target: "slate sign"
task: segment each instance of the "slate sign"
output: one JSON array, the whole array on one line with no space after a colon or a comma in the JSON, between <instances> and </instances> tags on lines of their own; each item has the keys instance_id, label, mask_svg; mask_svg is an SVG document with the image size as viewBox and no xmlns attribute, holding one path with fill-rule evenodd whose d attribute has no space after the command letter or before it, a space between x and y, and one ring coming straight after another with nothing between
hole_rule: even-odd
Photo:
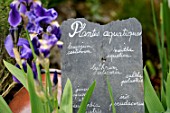
<instances>
[{"instance_id":1,"label":"slate sign","mask_svg":"<svg viewBox=\"0 0 170 113\"><path fill-rule=\"evenodd\" d=\"M89 103L87 106L86 113L112 113L111 104L106 82L106 77L108 77L111 83L115 102L114 104L116 108L117 113L144 113L144 108L143 85L143 72L142 49L142 30L141 25L135 18L131 18L126 20L118 21L114 21L106 25L100 25L96 23L89 22L82 18L77 19L70 19L63 22L61 26L62 32L62 41L64 42L64 46L61 52L62 64L62 81L63 87L65 84L68 77L71 80L73 88L73 103L74 113L76 113L83 98L89 86L96 80L96 87Z\"/></svg>"}]
</instances>

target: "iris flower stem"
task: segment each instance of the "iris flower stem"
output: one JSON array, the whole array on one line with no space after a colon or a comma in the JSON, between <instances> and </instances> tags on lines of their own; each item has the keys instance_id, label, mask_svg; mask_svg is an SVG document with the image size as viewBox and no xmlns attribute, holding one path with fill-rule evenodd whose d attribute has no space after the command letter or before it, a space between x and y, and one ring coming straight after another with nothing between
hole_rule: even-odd
<instances>
[{"instance_id":1,"label":"iris flower stem","mask_svg":"<svg viewBox=\"0 0 170 113\"><path fill-rule=\"evenodd\" d=\"M23 68L22 62L19 54L18 49L14 47L13 50L15 57L16 62L17 62L25 76L26 76L25 72Z\"/></svg>"},{"instance_id":2,"label":"iris flower stem","mask_svg":"<svg viewBox=\"0 0 170 113\"><path fill-rule=\"evenodd\" d=\"M16 62L17 62L21 69L23 69L22 63L21 60L20 55L17 48L14 47L13 50Z\"/></svg>"},{"instance_id":3,"label":"iris flower stem","mask_svg":"<svg viewBox=\"0 0 170 113\"><path fill-rule=\"evenodd\" d=\"M48 88L46 88L50 95L51 97L52 95L52 86L50 78L50 74L49 69L50 68L46 69L45 74L46 72L46 85L47 83L46 87Z\"/></svg>"},{"instance_id":4,"label":"iris flower stem","mask_svg":"<svg viewBox=\"0 0 170 113\"><path fill-rule=\"evenodd\" d=\"M35 53L35 51L32 43L28 32L26 29L27 40L28 39L32 52L34 60L33 58L34 62L35 61L37 57Z\"/></svg>"},{"instance_id":5,"label":"iris flower stem","mask_svg":"<svg viewBox=\"0 0 170 113\"><path fill-rule=\"evenodd\" d=\"M50 74L49 67L46 67L45 69L46 83L46 96L48 100L48 105L50 106L47 106L51 109L49 110L53 110L54 108L54 106L52 102L50 97L52 97L52 101L53 99L52 95L53 97L52 92L52 84L50 78Z\"/></svg>"},{"instance_id":6,"label":"iris flower stem","mask_svg":"<svg viewBox=\"0 0 170 113\"><path fill-rule=\"evenodd\" d=\"M33 61L36 62L37 56L36 56L34 48L29 35L28 31L26 29L26 35L30 45L32 51L33 57L34 58ZM38 63L36 63L36 67L38 76L38 79L40 83L41 87L44 87L42 85L42 81L40 68Z\"/></svg>"},{"instance_id":7,"label":"iris flower stem","mask_svg":"<svg viewBox=\"0 0 170 113\"><path fill-rule=\"evenodd\" d=\"M36 62L36 66L38 77L38 82L39 80L41 87L42 85L42 81L41 72L40 68L39 63Z\"/></svg>"}]
</instances>

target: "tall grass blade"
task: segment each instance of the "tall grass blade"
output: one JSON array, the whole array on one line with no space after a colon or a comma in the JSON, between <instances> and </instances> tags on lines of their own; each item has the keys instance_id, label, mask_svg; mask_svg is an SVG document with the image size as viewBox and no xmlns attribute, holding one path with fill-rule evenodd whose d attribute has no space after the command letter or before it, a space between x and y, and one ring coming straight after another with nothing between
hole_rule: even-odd
<instances>
[{"instance_id":1,"label":"tall grass blade","mask_svg":"<svg viewBox=\"0 0 170 113\"><path fill-rule=\"evenodd\" d=\"M161 47L162 45L161 49L162 55L161 63L163 76L163 80L165 80L166 82L168 68L167 65L168 67L167 61L166 50L164 46L164 42L165 38L164 37L165 33L164 28L164 16L163 12L164 14L163 10L163 6L161 2L160 9L160 17L161 23L160 21L161 25Z\"/></svg>"},{"instance_id":2,"label":"tall grass blade","mask_svg":"<svg viewBox=\"0 0 170 113\"><path fill-rule=\"evenodd\" d=\"M12 113L11 109L9 107L1 95L0 96L0 113Z\"/></svg>"},{"instance_id":3,"label":"tall grass blade","mask_svg":"<svg viewBox=\"0 0 170 113\"><path fill-rule=\"evenodd\" d=\"M165 32L167 43L167 48L168 46L167 51L168 49L168 55L169 53L170 54L170 31L169 33L170 27L169 21L170 19L170 8L168 6L168 0L163 0L163 13L164 19L163 17L164 23L167 23L165 24L164 24ZM170 55L168 56L168 60L170 64Z\"/></svg>"},{"instance_id":4,"label":"tall grass blade","mask_svg":"<svg viewBox=\"0 0 170 113\"><path fill-rule=\"evenodd\" d=\"M166 85L161 85L161 102L165 110L167 108L166 101L166 95L164 86ZM165 84L164 82L163 84Z\"/></svg>"},{"instance_id":5,"label":"tall grass blade","mask_svg":"<svg viewBox=\"0 0 170 113\"><path fill-rule=\"evenodd\" d=\"M86 108L89 101L91 97L96 85L96 81L93 82L93 83L89 88L84 97L82 103L81 101L80 107L77 113L85 113L86 112Z\"/></svg>"},{"instance_id":6,"label":"tall grass blade","mask_svg":"<svg viewBox=\"0 0 170 113\"><path fill-rule=\"evenodd\" d=\"M168 68L167 65L168 67L167 61L166 50L164 46L164 37L165 33L164 28L164 17L163 6L161 2L160 7L160 18L161 22L160 20L161 28L161 44L162 48L161 46L162 52L162 58L161 62L162 70L162 74L163 74L161 82L161 100L162 104L166 110L166 98L165 93L166 91L165 86L166 88L164 81L166 81L167 77L167 72Z\"/></svg>"},{"instance_id":7,"label":"tall grass blade","mask_svg":"<svg viewBox=\"0 0 170 113\"><path fill-rule=\"evenodd\" d=\"M155 29L156 38L156 42L158 50L159 56L160 60L161 58L161 47L160 42L158 29L156 20L156 16L154 6L154 0L151 0L151 5L153 17L154 31Z\"/></svg>"},{"instance_id":8,"label":"tall grass blade","mask_svg":"<svg viewBox=\"0 0 170 113\"><path fill-rule=\"evenodd\" d=\"M154 89L150 81L147 70L146 71L146 66L144 69L144 100L146 105L149 112L150 113L160 113L165 111L163 106L158 97L155 91L154 90Z\"/></svg>"},{"instance_id":9,"label":"tall grass blade","mask_svg":"<svg viewBox=\"0 0 170 113\"><path fill-rule=\"evenodd\" d=\"M115 113L116 113L116 109L114 105L114 101L112 89L111 84L108 78L106 78L107 85L109 94L110 95L110 99L112 104L112 112Z\"/></svg>"},{"instance_id":10,"label":"tall grass blade","mask_svg":"<svg viewBox=\"0 0 170 113\"><path fill-rule=\"evenodd\" d=\"M170 71L168 74L166 88L166 96L167 108L170 109L170 88L169 90L170 84Z\"/></svg>"},{"instance_id":11,"label":"tall grass blade","mask_svg":"<svg viewBox=\"0 0 170 113\"><path fill-rule=\"evenodd\" d=\"M35 91L34 78L33 73L31 68L27 63L27 71L28 85L29 93L31 104L31 109L32 113L44 113L43 104L39 97L37 95Z\"/></svg>"},{"instance_id":12,"label":"tall grass blade","mask_svg":"<svg viewBox=\"0 0 170 113\"><path fill-rule=\"evenodd\" d=\"M72 85L70 80L68 79L64 88L63 94L62 97L61 104L59 112L60 113L60 112L65 113L63 112L68 113L73 113L72 100Z\"/></svg>"},{"instance_id":13,"label":"tall grass blade","mask_svg":"<svg viewBox=\"0 0 170 113\"><path fill-rule=\"evenodd\" d=\"M9 63L4 60L3 60L5 67L18 79L23 85L27 90L28 88L26 82L27 81L26 78L26 74L20 69L13 65Z\"/></svg>"}]
</instances>

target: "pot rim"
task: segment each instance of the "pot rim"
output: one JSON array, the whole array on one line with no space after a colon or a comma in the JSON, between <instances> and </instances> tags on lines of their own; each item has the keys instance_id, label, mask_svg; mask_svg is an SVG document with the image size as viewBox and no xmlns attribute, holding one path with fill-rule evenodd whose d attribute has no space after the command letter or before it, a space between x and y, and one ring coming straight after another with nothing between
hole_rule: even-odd
<instances>
[{"instance_id":1,"label":"pot rim","mask_svg":"<svg viewBox=\"0 0 170 113\"><path fill-rule=\"evenodd\" d=\"M51 68L49 69L50 73L58 72L56 73L61 74L61 70L53 68ZM45 73L45 69L41 69L41 73Z\"/></svg>"}]
</instances>

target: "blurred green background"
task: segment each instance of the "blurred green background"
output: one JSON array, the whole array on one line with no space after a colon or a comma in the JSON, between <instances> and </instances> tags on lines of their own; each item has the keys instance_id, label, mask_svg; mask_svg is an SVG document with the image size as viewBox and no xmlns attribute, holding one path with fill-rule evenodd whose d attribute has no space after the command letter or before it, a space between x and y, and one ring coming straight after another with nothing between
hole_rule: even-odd
<instances>
[{"instance_id":1,"label":"blurred green background","mask_svg":"<svg viewBox=\"0 0 170 113\"><path fill-rule=\"evenodd\" d=\"M106 24L112 21L116 20L120 20L129 18L134 17L138 19L142 25L143 30L142 38L143 36L143 62L144 66L148 64L148 68L151 81L153 85L156 90L160 90L160 85L161 67L158 55L155 36L153 21L151 6L151 1L149 0L42 0L44 6L50 8L52 7L55 8L59 15L58 20L60 24L65 20L69 19L70 18L85 18L89 20L90 21L96 22L102 24ZM9 57L4 48L4 41L9 32L8 15L10 8L9 10L9 5L12 0L0 0L0 55L0 96L2 93L5 98L8 102L12 96L15 92L17 90L21 87L17 85L10 85L12 82L11 76L7 70L5 68L2 62L3 58L4 59L13 63L14 63L14 60ZM154 0L154 4L156 11L157 22L159 22L159 12L160 4L161 0ZM160 26L159 23L158 26Z\"/></svg>"}]
</instances>

